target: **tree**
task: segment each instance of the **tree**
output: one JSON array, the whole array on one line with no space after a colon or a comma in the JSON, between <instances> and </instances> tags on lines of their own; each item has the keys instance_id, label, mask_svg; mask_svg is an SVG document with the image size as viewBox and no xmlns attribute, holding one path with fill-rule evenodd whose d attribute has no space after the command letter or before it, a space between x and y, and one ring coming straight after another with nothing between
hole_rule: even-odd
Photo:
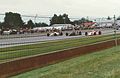
<instances>
[{"instance_id":1,"label":"tree","mask_svg":"<svg viewBox=\"0 0 120 78\"><path fill-rule=\"evenodd\" d=\"M2 23L0 21L0 29L2 29Z\"/></svg>"},{"instance_id":2,"label":"tree","mask_svg":"<svg viewBox=\"0 0 120 78\"><path fill-rule=\"evenodd\" d=\"M55 13L54 15L50 21L50 25L52 25L58 23L58 17Z\"/></svg>"},{"instance_id":3,"label":"tree","mask_svg":"<svg viewBox=\"0 0 120 78\"><path fill-rule=\"evenodd\" d=\"M3 26L5 26L4 22L0 22L0 29L3 29Z\"/></svg>"},{"instance_id":4,"label":"tree","mask_svg":"<svg viewBox=\"0 0 120 78\"><path fill-rule=\"evenodd\" d=\"M35 26L38 27L47 27L49 25L45 23L35 23Z\"/></svg>"},{"instance_id":5,"label":"tree","mask_svg":"<svg viewBox=\"0 0 120 78\"><path fill-rule=\"evenodd\" d=\"M6 14L5 12L4 24L5 24L4 28L11 28L18 29L23 26L23 22L20 14L16 13L8 12Z\"/></svg>"},{"instance_id":6,"label":"tree","mask_svg":"<svg viewBox=\"0 0 120 78\"><path fill-rule=\"evenodd\" d=\"M73 24L76 25L80 25L81 23L81 21L80 20L77 20L73 21Z\"/></svg>"},{"instance_id":7,"label":"tree","mask_svg":"<svg viewBox=\"0 0 120 78\"><path fill-rule=\"evenodd\" d=\"M50 21L50 25L57 24L70 24L71 23L70 19L69 19L67 14L59 15L58 17L55 13L54 15Z\"/></svg>"},{"instance_id":8,"label":"tree","mask_svg":"<svg viewBox=\"0 0 120 78\"><path fill-rule=\"evenodd\" d=\"M81 18L80 22L81 20L81 23L89 22L93 22L85 18Z\"/></svg>"},{"instance_id":9,"label":"tree","mask_svg":"<svg viewBox=\"0 0 120 78\"><path fill-rule=\"evenodd\" d=\"M110 16L108 16L107 20L111 20Z\"/></svg>"},{"instance_id":10,"label":"tree","mask_svg":"<svg viewBox=\"0 0 120 78\"><path fill-rule=\"evenodd\" d=\"M120 20L120 16L116 19L119 20Z\"/></svg>"},{"instance_id":11,"label":"tree","mask_svg":"<svg viewBox=\"0 0 120 78\"><path fill-rule=\"evenodd\" d=\"M72 23L74 23L75 26L75 24L79 25L86 22L94 22L85 18L81 18L80 20L76 20Z\"/></svg>"},{"instance_id":12,"label":"tree","mask_svg":"<svg viewBox=\"0 0 120 78\"><path fill-rule=\"evenodd\" d=\"M45 23L41 23L41 26L44 27L48 26L49 25Z\"/></svg>"},{"instance_id":13,"label":"tree","mask_svg":"<svg viewBox=\"0 0 120 78\"><path fill-rule=\"evenodd\" d=\"M27 28L31 28L35 27L35 25L32 20L29 20L27 23Z\"/></svg>"},{"instance_id":14,"label":"tree","mask_svg":"<svg viewBox=\"0 0 120 78\"><path fill-rule=\"evenodd\" d=\"M69 24L70 24L71 21L70 20L67 14L63 14L63 16L62 16L64 19L64 23Z\"/></svg>"},{"instance_id":15,"label":"tree","mask_svg":"<svg viewBox=\"0 0 120 78\"><path fill-rule=\"evenodd\" d=\"M64 20L65 20L62 15L60 15L57 17L58 21L57 24L64 24Z\"/></svg>"}]
</instances>

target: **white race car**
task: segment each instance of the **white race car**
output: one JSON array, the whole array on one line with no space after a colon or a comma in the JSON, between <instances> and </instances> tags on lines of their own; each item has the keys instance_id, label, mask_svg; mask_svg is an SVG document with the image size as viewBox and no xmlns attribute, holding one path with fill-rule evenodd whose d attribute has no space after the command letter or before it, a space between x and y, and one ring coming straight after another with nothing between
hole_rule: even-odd
<instances>
[{"instance_id":1,"label":"white race car","mask_svg":"<svg viewBox=\"0 0 120 78\"><path fill-rule=\"evenodd\" d=\"M59 36L61 34L57 32L52 32L54 33L50 33L50 36Z\"/></svg>"},{"instance_id":2,"label":"white race car","mask_svg":"<svg viewBox=\"0 0 120 78\"><path fill-rule=\"evenodd\" d=\"M93 30L94 31L88 32L89 37L90 36L95 35L101 35L101 31L97 31Z\"/></svg>"}]
</instances>

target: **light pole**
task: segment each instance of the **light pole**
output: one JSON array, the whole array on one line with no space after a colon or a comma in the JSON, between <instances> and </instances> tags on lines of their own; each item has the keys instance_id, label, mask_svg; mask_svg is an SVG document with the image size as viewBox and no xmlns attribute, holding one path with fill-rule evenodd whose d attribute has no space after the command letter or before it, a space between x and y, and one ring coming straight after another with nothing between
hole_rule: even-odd
<instances>
[{"instance_id":1,"label":"light pole","mask_svg":"<svg viewBox=\"0 0 120 78\"><path fill-rule=\"evenodd\" d=\"M114 30L115 42L115 44L116 48L118 44L117 45L117 40L116 31L117 33L116 28L117 28L116 25L116 19L115 14L113 18L114 18Z\"/></svg>"},{"instance_id":2,"label":"light pole","mask_svg":"<svg viewBox=\"0 0 120 78\"><path fill-rule=\"evenodd\" d=\"M38 15L36 14L34 18L35 28L36 26L36 20Z\"/></svg>"}]
</instances>

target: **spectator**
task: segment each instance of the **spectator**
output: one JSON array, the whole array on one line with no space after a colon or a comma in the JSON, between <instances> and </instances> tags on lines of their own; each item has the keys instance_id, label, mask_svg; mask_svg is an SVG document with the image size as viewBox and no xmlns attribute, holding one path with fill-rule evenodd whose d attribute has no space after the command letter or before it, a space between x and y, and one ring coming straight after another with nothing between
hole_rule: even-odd
<instances>
[{"instance_id":1,"label":"spectator","mask_svg":"<svg viewBox=\"0 0 120 78\"><path fill-rule=\"evenodd\" d=\"M82 32L80 30L79 35L82 35Z\"/></svg>"},{"instance_id":2,"label":"spectator","mask_svg":"<svg viewBox=\"0 0 120 78\"><path fill-rule=\"evenodd\" d=\"M66 33L66 36L68 36L68 33Z\"/></svg>"},{"instance_id":3,"label":"spectator","mask_svg":"<svg viewBox=\"0 0 120 78\"><path fill-rule=\"evenodd\" d=\"M85 36L88 36L88 32L85 32Z\"/></svg>"},{"instance_id":4,"label":"spectator","mask_svg":"<svg viewBox=\"0 0 120 78\"><path fill-rule=\"evenodd\" d=\"M100 36L102 34L100 30L99 33Z\"/></svg>"},{"instance_id":5,"label":"spectator","mask_svg":"<svg viewBox=\"0 0 120 78\"><path fill-rule=\"evenodd\" d=\"M94 32L94 35L96 35L96 32Z\"/></svg>"},{"instance_id":6,"label":"spectator","mask_svg":"<svg viewBox=\"0 0 120 78\"><path fill-rule=\"evenodd\" d=\"M64 35L62 34L64 33L60 32L60 36Z\"/></svg>"},{"instance_id":7,"label":"spectator","mask_svg":"<svg viewBox=\"0 0 120 78\"><path fill-rule=\"evenodd\" d=\"M50 36L49 32L48 34L47 32L47 36Z\"/></svg>"},{"instance_id":8,"label":"spectator","mask_svg":"<svg viewBox=\"0 0 120 78\"><path fill-rule=\"evenodd\" d=\"M55 34L54 32L54 36L57 36L56 32Z\"/></svg>"}]
</instances>

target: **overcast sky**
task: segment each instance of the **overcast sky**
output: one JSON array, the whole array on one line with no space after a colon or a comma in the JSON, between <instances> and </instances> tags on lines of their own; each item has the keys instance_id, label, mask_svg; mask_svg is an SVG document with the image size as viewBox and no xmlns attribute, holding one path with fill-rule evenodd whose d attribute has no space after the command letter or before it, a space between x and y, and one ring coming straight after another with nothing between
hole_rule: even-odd
<instances>
[{"instance_id":1,"label":"overcast sky","mask_svg":"<svg viewBox=\"0 0 120 78\"><path fill-rule=\"evenodd\" d=\"M120 15L120 0L0 0L0 13L2 13L9 12L9 11L21 13L22 15L26 14L24 15L34 15L36 14L44 16L50 16L56 13L57 14L61 14L66 13L70 15L68 16L74 17L78 17L76 16L81 17L82 16L86 17L84 16L96 17L113 16L114 14L119 15Z\"/></svg>"}]
</instances>

